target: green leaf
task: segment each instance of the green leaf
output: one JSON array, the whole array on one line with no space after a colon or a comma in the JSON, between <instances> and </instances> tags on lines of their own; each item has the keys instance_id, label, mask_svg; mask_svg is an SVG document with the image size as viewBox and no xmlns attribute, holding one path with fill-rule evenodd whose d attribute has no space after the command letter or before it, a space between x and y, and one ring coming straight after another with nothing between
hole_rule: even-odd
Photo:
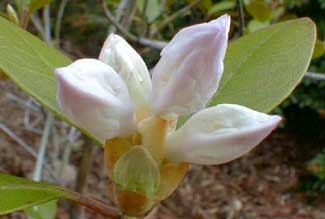
<instances>
[{"instance_id":1,"label":"green leaf","mask_svg":"<svg viewBox=\"0 0 325 219\"><path fill-rule=\"evenodd\" d=\"M69 58L58 51L52 48L31 34L25 31L19 27L0 17L0 69L6 74L21 88L36 99L46 107L62 119L72 124L59 109L56 99L56 81L54 75L54 68L65 66L72 62ZM101 142L92 136L85 130L80 129L86 134L99 142Z\"/></svg>"},{"instance_id":2,"label":"green leaf","mask_svg":"<svg viewBox=\"0 0 325 219\"><path fill-rule=\"evenodd\" d=\"M0 172L0 216L11 212L28 208L32 206L44 203L49 201L58 199L63 198L72 199L68 191L60 187L47 183L37 182L30 180L9 175Z\"/></svg>"},{"instance_id":3,"label":"green leaf","mask_svg":"<svg viewBox=\"0 0 325 219\"><path fill-rule=\"evenodd\" d=\"M324 55L325 51L325 49L324 42L318 39L317 38L316 42L312 58L315 59L319 58Z\"/></svg>"},{"instance_id":4,"label":"green leaf","mask_svg":"<svg viewBox=\"0 0 325 219\"><path fill-rule=\"evenodd\" d=\"M28 5L27 10L26 17L23 19L28 20L34 12L39 9L45 6L51 2L53 0L29 0L27 1L23 1L25 2L21 8L24 10L26 10L26 6Z\"/></svg>"},{"instance_id":5,"label":"green leaf","mask_svg":"<svg viewBox=\"0 0 325 219\"><path fill-rule=\"evenodd\" d=\"M0 12L0 17L7 18L7 14L1 11Z\"/></svg>"},{"instance_id":6,"label":"green leaf","mask_svg":"<svg viewBox=\"0 0 325 219\"><path fill-rule=\"evenodd\" d=\"M229 0L227 1L223 1L215 4L209 9L208 14L214 14L219 13L224 11L229 10L235 7L236 5L236 4L235 0Z\"/></svg>"},{"instance_id":7,"label":"green leaf","mask_svg":"<svg viewBox=\"0 0 325 219\"><path fill-rule=\"evenodd\" d=\"M264 1L260 0L252 0L247 6L246 4L246 9L249 14L253 16L256 20L262 21L266 21L272 18L272 11Z\"/></svg>"},{"instance_id":8,"label":"green leaf","mask_svg":"<svg viewBox=\"0 0 325 219\"><path fill-rule=\"evenodd\" d=\"M31 207L25 210L26 214L27 212L28 219L54 219L56 214L57 208L57 201L55 200L43 204Z\"/></svg>"},{"instance_id":9,"label":"green leaf","mask_svg":"<svg viewBox=\"0 0 325 219\"><path fill-rule=\"evenodd\" d=\"M242 37L229 45L224 63L225 67L218 91L216 93L209 103L210 106L222 103L233 103L242 105L264 112L268 112L283 101L292 91L301 80L309 65L313 51L316 38L316 28L314 23L308 18L301 18L299 19L283 22Z\"/></svg>"},{"instance_id":10,"label":"green leaf","mask_svg":"<svg viewBox=\"0 0 325 219\"><path fill-rule=\"evenodd\" d=\"M32 14L32 13L48 4L53 0L31 0L29 7L29 11L28 13Z\"/></svg>"},{"instance_id":11,"label":"green leaf","mask_svg":"<svg viewBox=\"0 0 325 219\"><path fill-rule=\"evenodd\" d=\"M254 32L256 31L264 28L270 26L270 22L269 21L263 22L256 20L250 20L247 26L248 31L250 32Z\"/></svg>"}]
</instances>

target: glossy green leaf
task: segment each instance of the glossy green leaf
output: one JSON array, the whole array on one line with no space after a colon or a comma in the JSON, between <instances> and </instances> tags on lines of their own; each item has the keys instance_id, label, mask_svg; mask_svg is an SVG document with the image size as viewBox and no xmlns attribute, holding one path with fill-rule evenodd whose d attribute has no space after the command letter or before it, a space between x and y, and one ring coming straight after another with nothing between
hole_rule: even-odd
<instances>
[{"instance_id":1,"label":"glossy green leaf","mask_svg":"<svg viewBox=\"0 0 325 219\"><path fill-rule=\"evenodd\" d=\"M54 75L54 68L65 66L72 62L69 58L58 51L50 47L36 37L17 26L0 17L0 69L6 74L21 88L36 99L62 119L69 121L59 109L56 99L56 81ZM81 130L89 136L92 137L86 130Z\"/></svg>"},{"instance_id":2,"label":"glossy green leaf","mask_svg":"<svg viewBox=\"0 0 325 219\"><path fill-rule=\"evenodd\" d=\"M309 65L311 59L316 38L316 26L308 17L280 23L245 36L230 44L228 48L225 60L225 69L218 90L210 102L210 106L222 103L233 103L243 105L265 113L271 110L280 103L288 96L301 80Z\"/></svg>"},{"instance_id":3,"label":"glossy green leaf","mask_svg":"<svg viewBox=\"0 0 325 219\"><path fill-rule=\"evenodd\" d=\"M32 206L44 203L53 200L60 198L66 198L71 199L71 195L64 189L60 187L47 183L37 182L30 180L9 175L0 172L0 216L11 212L28 208Z\"/></svg>"}]
</instances>

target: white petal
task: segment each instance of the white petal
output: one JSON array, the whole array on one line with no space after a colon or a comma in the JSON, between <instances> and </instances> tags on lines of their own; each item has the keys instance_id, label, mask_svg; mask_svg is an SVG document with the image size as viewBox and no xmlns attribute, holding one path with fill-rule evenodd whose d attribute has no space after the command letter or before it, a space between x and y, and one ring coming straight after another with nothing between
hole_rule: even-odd
<instances>
[{"instance_id":1,"label":"white petal","mask_svg":"<svg viewBox=\"0 0 325 219\"><path fill-rule=\"evenodd\" d=\"M219 164L227 162L237 158L245 154L257 145L274 130L282 118L275 115L269 115L255 111L239 105L231 104L221 104L216 106L205 109L195 114L179 129L176 132L169 135L166 144L167 155L170 160L177 162L185 162L201 164Z\"/></svg>"},{"instance_id":2,"label":"white petal","mask_svg":"<svg viewBox=\"0 0 325 219\"><path fill-rule=\"evenodd\" d=\"M134 116L130 99L127 88L120 76L109 66L95 59L80 59L68 66L56 69L55 71L58 87L57 99L61 109L73 123L80 127L88 130L94 135L102 140L120 136L127 136L135 129Z\"/></svg>"},{"instance_id":3,"label":"white petal","mask_svg":"<svg viewBox=\"0 0 325 219\"><path fill-rule=\"evenodd\" d=\"M162 115L170 113L179 114L189 114L203 108L216 91L223 71L223 60L226 52L230 22L230 16L224 15L217 19L208 23L199 24L185 28L178 32L169 44L165 47L161 53L161 58L154 69L152 82L153 84L153 91L151 95L151 106L154 113Z\"/></svg>"},{"instance_id":4,"label":"white petal","mask_svg":"<svg viewBox=\"0 0 325 219\"><path fill-rule=\"evenodd\" d=\"M115 34L111 34L106 40L100 54L99 59L100 60L109 65L123 78L128 87L131 98L135 106L136 110L141 108L148 109L148 103L149 95L151 91L151 81L149 73L146 65L139 54L121 37Z\"/></svg>"}]
</instances>

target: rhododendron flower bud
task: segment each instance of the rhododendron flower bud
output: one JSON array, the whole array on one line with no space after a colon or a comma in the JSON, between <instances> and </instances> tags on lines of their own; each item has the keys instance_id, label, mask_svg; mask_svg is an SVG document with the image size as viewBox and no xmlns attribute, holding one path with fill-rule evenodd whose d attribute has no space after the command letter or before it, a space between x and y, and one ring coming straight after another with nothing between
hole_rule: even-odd
<instances>
[{"instance_id":1,"label":"rhododendron flower bud","mask_svg":"<svg viewBox=\"0 0 325 219\"><path fill-rule=\"evenodd\" d=\"M123 78L128 87L132 101L133 101L136 110L141 108L148 109L148 101L149 95L151 91L151 81L149 73L146 65L139 54L121 37L115 34L111 34L106 40L102 49L98 59L109 65Z\"/></svg>"},{"instance_id":2,"label":"rhododendron flower bud","mask_svg":"<svg viewBox=\"0 0 325 219\"><path fill-rule=\"evenodd\" d=\"M80 127L88 130L97 137L101 139L108 139L119 136L126 136L132 133L135 127L134 120L134 115L130 99L127 88L121 77L109 66L95 59L81 59L66 67L56 69L55 72L58 83L58 90L57 99L61 109L73 123Z\"/></svg>"},{"instance_id":3,"label":"rhododendron flower bud","mask_svg":"<svg viewBox=\"0 0 325 219\"><path fill-rule=\"evenodd\" d=\"M190 163L211 165L224 163L242 156L262 141L278 124L282 118L258 112L243 106L232 104L222 104L202 110L216 91L223 71L223 62L227 46L230 18L227 14L213 21L188 27L181 30L163 50L159 61L153 72L152 91L149 73L144 62L134 49L123 39L117 35L110 35L105 42L98 60L92 59L81 59L68 66L55 70L58 83L58 100L60 108L72 122L105 141L104 147L107 172L111 180L108 188L115 203L126 216L143 216L158 203L169 196L177 187L188 170ZM186 123L176 130L177 119L179 115L197 112Z\"/></svg>"},{"instance_id":4,"label":"rhododendron flower bud","mask_svg":"<svg viewBox=\"0 0 325 219\"><path fill-rule=\"evenodd\" d=\"M152 110L158 114L175 114L179 115L192 113L204 107L208 101L216 91L224 68L223 61L226 52L230 22L230 16L224 15L210 22L191 26L183 29L177 33L171 41L162 51L160 60L153 71L153 90L151 96L151 101Z\"/></svg>"},{"instance_id":5,"label":"rhododendron flower bud","mask_svg":"<svg viewBox=\"0 0 325 219\"><path fill-rule=\"evenodd\" d=\"M205 109L195 114L179 129L168 137L166 144L167 155L170 160L177 162L187 162L199 164L221 164L236 159L249 151L258 144L274 130L282 118L277 115L272 116L252 110L243 106L232 104L222 104Z\"/></svg>"}]
</instances>

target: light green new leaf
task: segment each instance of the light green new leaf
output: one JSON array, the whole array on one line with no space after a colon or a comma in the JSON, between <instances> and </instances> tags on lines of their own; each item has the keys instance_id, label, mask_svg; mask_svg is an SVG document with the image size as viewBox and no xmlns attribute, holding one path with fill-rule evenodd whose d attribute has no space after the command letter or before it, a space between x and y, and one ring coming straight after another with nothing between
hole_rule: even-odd
<instances>
[{"instance_id":1,"label":"light green new leaf","mask_svg":"<svg viewBox=\"0 0 325 219\"><path fill-rule=\"evenodd\" d=\"M71 199L71 196L68 191L60 187L51 184L38 182L5 174L0 172L0 215L7 214L11 212L28 208L32 206L44 203L53 200L61 198L66 198Z\"/></svg>"},{"instance_id":2,"label":"light green new leaf","mask_svg":"<svg viewBox=\"0 0 325 219\"><path fill-rule=\"evenodd\" d=\"M316 26L308 17L280 23L245 36L230 44L228 48L225 60L225 67L219 88L215 95L210 102L210 106L222 103L233 103L243 105L265 113L271 110L280 103L288 96L301 80L309 65L311 59L316 38Z\"/></svg>"},{"instance_id":3,"label":"light green new leaf","mask_svg":"<svg viewBox=\"0 0 325 219\"><path fill-rule=\"evenodd\" d=\"M40 102L46 107L55 113L61 118L69 122L68 120L60 110L56 100L56 81L54 75L54 68L65 66L71 63L70 59L58 51L50 47L40 40L31 34L25 31L19 27L0 17L0 69L6 74L21 88ZM93 137L85 130L81 130L91 137Z\"/></svg>"}]
</instances>

